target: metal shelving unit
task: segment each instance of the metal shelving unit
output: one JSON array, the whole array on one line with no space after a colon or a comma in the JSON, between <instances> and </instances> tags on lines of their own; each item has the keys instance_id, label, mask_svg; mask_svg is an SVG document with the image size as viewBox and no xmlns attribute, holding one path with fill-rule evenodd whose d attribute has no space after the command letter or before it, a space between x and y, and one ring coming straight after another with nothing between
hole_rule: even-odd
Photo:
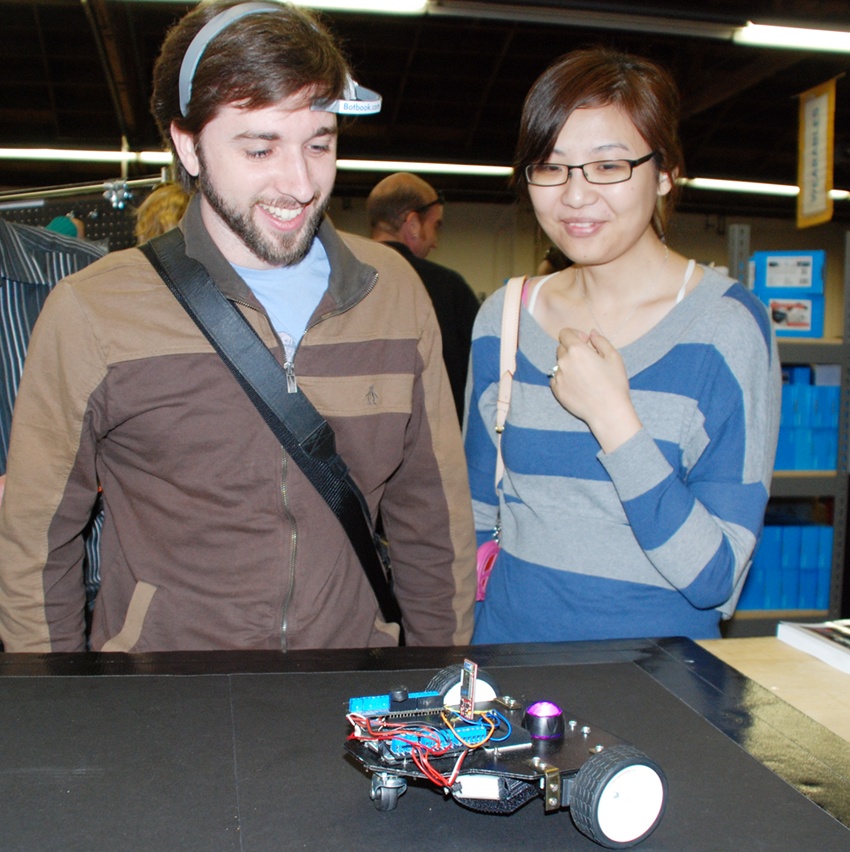
<instances>
[{"instance_id":1,"label":"metal shelving unit","mask_svg":"<svg viewBox=\"0 0 850 852\"><path fill-rule=\"evenodd\" d=\"M835 471L781 471L774 474L771 489L771 498L830 498L833 504L833 547L829 610L747 611L738 612L725 628L725 636L774 635L778 620L814 621L840 617L850 602L847 598L848 581L847 560L848 492L848 442L850 438L850 231L845 234L843 294L843 337L829 339L779 338L778 345L780 357L783 364L835 364L841 367L841 403L839 427L837 465Z\"/></svg>"}]
</instances>

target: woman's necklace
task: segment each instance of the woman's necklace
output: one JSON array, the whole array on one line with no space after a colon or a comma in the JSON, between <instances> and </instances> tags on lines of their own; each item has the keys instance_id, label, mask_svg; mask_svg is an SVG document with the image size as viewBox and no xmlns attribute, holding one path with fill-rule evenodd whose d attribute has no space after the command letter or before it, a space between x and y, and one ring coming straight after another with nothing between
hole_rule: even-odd
<instances>
[{"instance_id":1,"label":"woman's necklace","mask_svg":"<svg viewBox=\"0 0 850 852\"><path fill-rule=\"evenodd\" d=\"M665 243L665 257L658 275L646 288L644 292L633 308L619 326L614 333L610 335L606 334L601 324L596 316L587 294L585 279L582 273L581 288L583 299L597 328L608 340L612 344L630 321L649 293L660 281L663 275L669 256L669 248Z\"/></svg>"}]
</instances>

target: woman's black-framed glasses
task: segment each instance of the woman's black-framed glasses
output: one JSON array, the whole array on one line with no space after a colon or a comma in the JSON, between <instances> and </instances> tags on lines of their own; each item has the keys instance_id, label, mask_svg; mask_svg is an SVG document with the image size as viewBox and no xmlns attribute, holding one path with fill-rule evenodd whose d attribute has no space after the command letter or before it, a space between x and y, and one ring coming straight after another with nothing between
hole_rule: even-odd
<instances>
[{"instance_id":1,"label":"woman's black-framed glasses","mask_svg":"<svg viewBox=\"0 0 850 852\"><path fill-rule=\"evenodd\" d=\"M528 184L538 186L556 186L566 184L573 169L581 170L586 181L592 184L614 184L628 181L632 176L634 168L652 159L658 153L654 151L642 157L634 160L622 159L601 160L579 165L571 165L556 163L533 163L525 166L524 172Z\"/></svg>"}]
</instances>

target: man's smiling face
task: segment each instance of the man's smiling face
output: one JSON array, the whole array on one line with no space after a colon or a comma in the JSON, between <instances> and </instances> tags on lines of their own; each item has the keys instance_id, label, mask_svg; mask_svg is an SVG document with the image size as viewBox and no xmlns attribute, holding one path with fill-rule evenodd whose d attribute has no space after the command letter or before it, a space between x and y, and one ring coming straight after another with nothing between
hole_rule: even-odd
<instances>
[{"instance_id":1,"label":"man's smiling face","mask_svg":"<svg viewBox=\"0 0 850 852\"><path fill-rule=\"evenodd\" d=\"M311 97L299 92L274 106L251 110L234 105L223 106L201 133L195 145L192 137L172 128L178 155L189 173L198 175L204 223L224 256L234 264L251 268L271 268L295 264L307 253L328 204L335 179L337 126L335 114L310 109Z\"/></svg>"}]
</instances>

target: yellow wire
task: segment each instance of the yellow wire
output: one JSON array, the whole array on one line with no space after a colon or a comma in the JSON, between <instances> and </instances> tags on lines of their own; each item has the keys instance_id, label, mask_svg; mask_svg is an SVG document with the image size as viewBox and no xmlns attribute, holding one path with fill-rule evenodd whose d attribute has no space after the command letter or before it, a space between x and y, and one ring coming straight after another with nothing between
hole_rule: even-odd
<instances>
[{"instance_id":1,"label":"yellow wire","mask_svg":"<svg viewBox=\"0 0 850 852\"><path fill-rule=\"evenodd\" d=\"M476 715L481 715L488 724L490 729L486 736L479 742L475 744L466 742L458 733L455 727L446 715L445 710L441 711L441 718L448 728L462 745L469 749L479 748L488 742L496 730L496 722L488 715L486 711L475 711Z\"/></svg>"}]
</instances>

